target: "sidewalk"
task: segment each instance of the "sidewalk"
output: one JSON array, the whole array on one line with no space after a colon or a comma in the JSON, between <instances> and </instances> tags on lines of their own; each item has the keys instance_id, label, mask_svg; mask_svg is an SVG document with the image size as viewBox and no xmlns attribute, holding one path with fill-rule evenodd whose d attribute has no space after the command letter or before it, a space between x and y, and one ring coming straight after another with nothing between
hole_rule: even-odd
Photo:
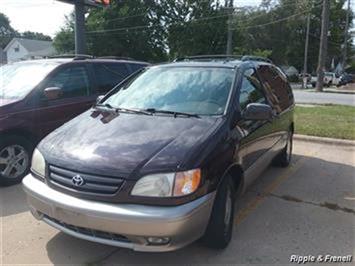
<instances>
[{"instance_id":1,"label":"sidewalk","mask_svg":"<svg viewBox=\"0 0 355 266\"><path fill-rule=\"evenodd\" d=\"M334 86L327 88L329 87L324 87L323 90L324 93L331 93L350 94L355 94L355 83L351 83L353 84L348 84L344 86L338 87ZM308 92L317 92L314 88L309 85L308 85L307 89L302 89L300 83L292 83L291 86L293 90L298 90Z\"/></svg>"}]
</instances>

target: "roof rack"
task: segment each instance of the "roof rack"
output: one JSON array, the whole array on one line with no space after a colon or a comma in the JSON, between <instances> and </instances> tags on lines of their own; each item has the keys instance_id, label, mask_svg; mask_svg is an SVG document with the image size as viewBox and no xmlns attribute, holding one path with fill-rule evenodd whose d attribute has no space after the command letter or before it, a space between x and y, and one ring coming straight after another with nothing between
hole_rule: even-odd
<instances>
[{"instance_id":1,"label":"roof rack","mask_svg":"<svg viewBox=\"0 0 355 266\"><path fill-rule=\"evenodd\" d=\"M201 55L193 56L181 57L177 58L172 62L191 61L189 60L202 61L218 60L229 61L237 60L246 61L257 61L271 63L273 62L270 59L258 56L248 55L227 55L222 54L218 55Z\"/></svg>"},{"instance_id":2,"label":"roof rack","mask_svg":"<svg viewBox=\"0 0 355 266\"><path fill-rule=\"evenodd\" d=\"M99 57L95 57L98 59L108 59L123 60L134 60L134 59L130 57L112 56L101 56Z\"/></svg>"},{"instance_id":3,"label":"roof rack","mask_svg":"<svg viewBox=\"0 0 355 266\"><path fill-rule=\"evenodd\" d=\"M63 54L61 55L57 55L49 56L47 57L52 59L59 58L71 58L75 60L89 59L93 59L95 57L91 55L81 54Z\"/></svg>"},{"instance_id":4,"label":"roof rack","mask_svg":"<svg viewBox=\"0 0 355 266\"><path fill-rule=\"evenodd\" d=\"M221 54L217 55L201 55L193 56L179 57L174 60L174 62L186 61L193 60L198 60L202 61L207 60L205 61L212 60L221 60L228 61L235 60L239 60L243 57L240 55L230 55Z\"/></svg>"}]
</instances>

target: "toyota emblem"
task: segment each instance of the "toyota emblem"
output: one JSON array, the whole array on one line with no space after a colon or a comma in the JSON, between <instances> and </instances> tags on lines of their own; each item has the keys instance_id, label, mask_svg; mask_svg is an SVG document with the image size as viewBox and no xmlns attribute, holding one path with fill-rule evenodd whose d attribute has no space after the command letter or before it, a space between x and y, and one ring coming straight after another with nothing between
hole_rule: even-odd
<instances>
[{"instance_id":1,"label":"toyota emblem","mask_svg":"<svg viewBox=\"0 0 355 266\"><path fill-rule=\"evenodd\" d=\"M77 175L72 178L72 182L75 186L79 187L84 185L85 183L84 179L79 175Z\"/></svg>"}]
</instances>

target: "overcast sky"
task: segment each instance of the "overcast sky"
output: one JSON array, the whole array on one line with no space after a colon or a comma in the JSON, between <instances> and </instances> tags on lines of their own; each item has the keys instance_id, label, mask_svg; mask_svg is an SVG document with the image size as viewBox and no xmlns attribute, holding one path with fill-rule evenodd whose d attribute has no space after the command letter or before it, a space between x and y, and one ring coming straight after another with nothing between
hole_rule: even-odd
<instances>
[{"instance_id":1,"label":"overcast sky","mask_svg":"<svg viewBox=\"0 0 355 266\"><path fill-rule=\"evenodd\" d=\"M43 33L53 37L63 24L65 20L65 15L69 14L74 9L71 5L54 0L0 0L0 12L8 16L11 22L11 26L16 30L21 32L29 30ZM262 0L236 0L235 3L240 6L251 5L258 5Z\"/></svg>"}]
</instances>

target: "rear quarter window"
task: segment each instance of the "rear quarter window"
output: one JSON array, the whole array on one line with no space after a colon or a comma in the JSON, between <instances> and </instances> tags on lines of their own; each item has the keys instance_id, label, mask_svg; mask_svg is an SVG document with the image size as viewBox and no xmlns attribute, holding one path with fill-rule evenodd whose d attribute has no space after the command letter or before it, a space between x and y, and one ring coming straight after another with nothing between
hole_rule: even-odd
<instances>
[{"instance_id":1,"label":"rear quarter window","mask_svg":"<svg viewBox=\"0 0 355 266\"><path fill-rule=\"evenodd\" d=\"M282 71L275 67L270 65L260 65L258 68L258 72L261 79L264 87L267 93L267 96L269 100L278 112L282 112L293 104L293 96L291 88L287 80L286 75Z\"/></svg>"}]
</instances>

